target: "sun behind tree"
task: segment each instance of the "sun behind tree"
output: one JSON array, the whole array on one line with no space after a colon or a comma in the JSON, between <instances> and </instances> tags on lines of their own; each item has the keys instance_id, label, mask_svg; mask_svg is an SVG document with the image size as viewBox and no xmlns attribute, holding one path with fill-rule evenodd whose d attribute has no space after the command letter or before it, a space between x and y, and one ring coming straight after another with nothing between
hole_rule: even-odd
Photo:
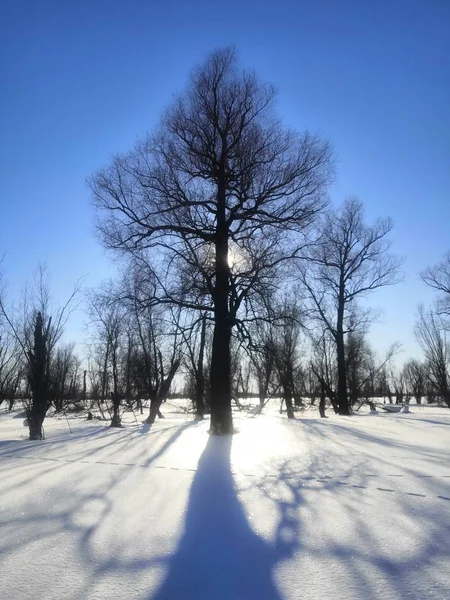
<instances>
[{"instance_id":1,"label":"sun behind tree","mask_svg":"<svg viewBox=\"0 0 450 600\"><path fill-rule=\"evenodd\" d=\"M283 128L273 111L275 92L273 86L260 82L254 73L238 70L236 52L232 47L212 52L203 65L192 72L186 91L167 110L158 129L139 143L130 153L116 157L110 166L93 176L90 183L97 209L98 227L104 246L148 265L149 271L157 272L158 288L149 303L175 304L185 309L207 312L214 322L210 376L211 404L211 433L228 434L233 432L231 408L230 345L232 330L239 323L241 314L261 316L267 304L263 299L283 263L295 256L299 248L298 237L312 222L325 203L325 190L331 174L331 160L329 146L316 136ZM230 245L247 258L242 268L230 258ZM205 263L204 258L212 245L214 252L213 260ZM180 281L189 281L190 285L180 285Z\"/></svg>"}]
</instances>

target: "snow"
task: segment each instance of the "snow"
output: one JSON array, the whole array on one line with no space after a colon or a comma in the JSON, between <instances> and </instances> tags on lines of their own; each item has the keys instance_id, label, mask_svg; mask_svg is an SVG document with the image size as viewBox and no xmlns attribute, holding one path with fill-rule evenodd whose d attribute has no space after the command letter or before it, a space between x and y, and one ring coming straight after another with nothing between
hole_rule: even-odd
<instances>
[{"instance_id":1,"label":"snow","mask_svg":"<svg viewBox=\"0 0 450 600\"><path fill-rule=\"evenodd\" d=\"M410 414L370 414L322 419L311 409L291 422L277 412L278 402L261 415L236 414L237 435L220 438L207 436L208 422L196 423L175 402L165 405L165 418L150 429L130 419L122 430L110 429L102 423L70 417L70 432L66 418L49 417L45 423L46 441L29 442L21 419L3 411L0 420L0 598L10 600L41 599L249 600L390 599L450 599L450 410L412 406Z\"/></svg>"}]
</instances>

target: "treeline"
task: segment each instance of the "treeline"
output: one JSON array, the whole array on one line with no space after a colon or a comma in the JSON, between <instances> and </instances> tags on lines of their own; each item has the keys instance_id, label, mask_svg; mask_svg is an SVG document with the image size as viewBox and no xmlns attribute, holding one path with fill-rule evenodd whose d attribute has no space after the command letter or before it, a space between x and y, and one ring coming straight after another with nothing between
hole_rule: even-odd
<instances>
[{"instance_id":1,"label":"treeline","mask_svg":"<svg viewBox=\"0 0 450 600\"><path fill-rule=\"evenodd\" d=\"M40 270L37 282L39 305L32 305L27 298L12 319L2 299L0 326L0 402L11 411L17 398L25 402L31 438L41 438L43 421L48 410L90 412L109 419L111 426L120 426L122 411L131 409L142 414L145 406L149 406L148 423L154 422L168 396L175 377L180 396L190 399L193 417L199 419L210 413L211 397L210 381L213 325L210 317L161 305L149 305L146 285L133 273L121 278L121 286L112 284L86 294L87 318L89 342L82 359L75 353L75 343L61 343L62 327L67 316L63 310L53 309L54 322L51 315L48 284L44 272ZM337 413L338 366L336 341L312 311L305 310L305 299L291 296L272 309L272 321L251 323L241 336L238 330L231 347L231 379L232 397L238 409L251 396L258 399L261 409L271 397L281 399L290 418L297 409L318 406L322 417L329 406ZM380 360L370 346L367 333L356 327L345 334L344 350L347 392L351 411L358 410L363 403L373 406L380 399L392 403L437 403L450 407L450 353L446 335L448 331L448 299L444 296L429 310L419 309L415 333L424 350L425 360L408 359L400 369L395 365L396 345ZM450 269L448 256L445 262L422 275L425 279L438 270Z\"/></svg>"},{"instance_id":2,"label":"treeline","mask_svg":"<svg viewBox=\"0 0 450 600\"><path fill-rule=\"evenodd\" d=\"M142 138L130 152L119 155L89 179L100 240L122 265L118 280L88 293L87 305L90 346L82 368L71 347L61 345L61 334L76 293L62 309L50 307L49 290L41 274L33 296L25 299L20 311L10 311L2 299L2 367L3 398L13 398L28 387L30 438L40 438L44 416L52 404L60 410L69 391L98 400L98 409L109 406L112 426L121 425L121 405L150 400L149 423L154 421L174 381L183 381L198 418L210 413L212 434L233 433L232 404L256 388L262 406L269 396L283 397L289 417L293 418L295 406L315 401L323 415L327 401L339 415L349 415L362 402L382 395L392 400L434 398L449 406L448 302L440 300L437 306L419 313L416 335L424 350L425 362L409 361L400 372L391 365L395 348L377 360L366 338L375 313L366 308L370 292L401 281L401 263L390 251L391 222L388 218L366 223L362 202L353 197L333 208L326 193L334 175L334 158L329 144L319 136L286 128L274 111L275 87L260 81L254 73L239 68L234 48L214 51L201 66L193 70L186 89L167 110L155 131ZM424 281L449 297L450 273L448 261L424 273Z\"/></svg>"}]
</instances>

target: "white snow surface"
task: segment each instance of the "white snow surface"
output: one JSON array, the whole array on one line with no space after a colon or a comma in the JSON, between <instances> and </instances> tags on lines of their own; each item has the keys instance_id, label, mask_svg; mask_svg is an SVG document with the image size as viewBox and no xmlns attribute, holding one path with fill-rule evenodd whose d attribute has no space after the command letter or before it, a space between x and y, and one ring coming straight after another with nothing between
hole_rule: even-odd
<instances>
[{"instance_id":1,"label":"white snow surface","mask_svg":"<svg viewBox=\"0 0 450 600\"><path fill-rule=\"evenodd\" d=\"M181 400L164 404L165 418L150 428L130 418L123 429L110 429L106 424L69 416L70 432L65 417L49 417L45 422L46 440L30 443L21 417L2 411L0 418L0 599L5 600L46 599L117 600L337 600L450 599L450 410L412 405L410 414L367 414L320 419L314 410L305 411L292 422L278 413L278 402L261 415L235 414L235 424L239 431L235 436L209 437L207 421L196 423L183 409Z\"/></svg>"}]
</instances>

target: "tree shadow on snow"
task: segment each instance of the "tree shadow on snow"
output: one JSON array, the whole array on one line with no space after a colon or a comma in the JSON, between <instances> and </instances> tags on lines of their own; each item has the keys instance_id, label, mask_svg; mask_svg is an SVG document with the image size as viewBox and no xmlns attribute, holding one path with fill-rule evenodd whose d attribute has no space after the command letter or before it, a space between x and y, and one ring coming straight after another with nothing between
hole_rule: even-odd
<instances>
[{"instance_id":1,"label":"tree shadow on snow","mask_svg":"<svg viewBox=\"0 0 450 600\"><path fill-rule=\"evenodd\" d=\"M297 520L288 520L278 529L277 540L273 543L268 543L256 534L250 526L237 494L230 466L230 454L232 440L230 436L217 437L211 436L199 461L198 468L191 487L183 535L174 555L169 559L168 569L165 579L158 590L151 596L152 600L283 600L273 578L273 570L277 563L291 556L297 547L298 533Z\"/></svg>"}]
</instances>

